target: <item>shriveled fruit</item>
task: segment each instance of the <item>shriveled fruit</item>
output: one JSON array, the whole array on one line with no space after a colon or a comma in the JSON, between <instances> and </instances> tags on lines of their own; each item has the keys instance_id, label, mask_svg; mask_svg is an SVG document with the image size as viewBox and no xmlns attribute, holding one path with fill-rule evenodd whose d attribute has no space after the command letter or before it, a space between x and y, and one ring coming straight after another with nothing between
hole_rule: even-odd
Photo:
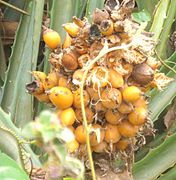
<instances>
[{"instance_id":1,"label":"shriveled fruit","mask_svg":"<svg viewBox=\"0 0 176 180\"><path fill-rule=\"evenodd\" d=\"M42 83L38 81L35 80L30 83L26 84L26 89L28 92L29 93L34 95L38 95L39 94L44 93L44 88Z\"/></svg>"},{"instance_id":2,"label":"shriveled fruit","mask_svg":"<svg viewBox=\"0 0 176 180\"><path fill-rule=\"evenodd\" d=\"M78 142L82 144L85 144L86 142L86 132L83 126L84 125L82 125L78 126L75 130L75 137Z\"/></svg>"},{"instance_id":3,"label":"shriveled fruit","mask_svg":"<svg viewBox=\"0 0 176 180\"><path fill-rule=\"evenodd\" d=\"M117 125L119 131L121 135L125 137L130 137L128 138L133 137L137 134L139 128L138 127L133 125L129 122L127 120L123 120L119 125Z\"/></svg>"},{"instance_id":4,"label":"shriveled fruit","mask_svg":"<svg viewBox=\"0 0 176 180\"><path fill-rule=\"evenodd\" d=\"M50 89L49 94L49 98L53 104L57 107L61 109L65 109L70 107L73 103L73 96L72 92L67 88L63 87L56 86L58 87L52 87L54 88Z\"/></svg>"},{"instance_id":5,"label":"shriveled fruit","mask_svg":"<svg viewBox=\"0 0 176 180\"><path fill-rule=\"evenodd\" d=\"M68 108L64 110L60 113L60 115L61 123L65 126L70 126L74 124L72 123L74 123L76 118L74 110L72 108Z\"/></svg>"},{"instance_id":6,"label":"shriveled fruit","mask_svg":"<svg viewBox=\"0 0 176 180\"><path fill-rule=\"evenodd\" d=\"M105 132L99 124L93 124L91 128L90 137L90 142L91 146L95 146L102 142L105 136Z\"/></svg>"},{"instance_id":7,"label":"shriveled fruit","mask_svg":"<svg viewBox=\"0 0 176 180\"><path fill-rule=\"evenodd\" d=\"M116 143L116 146L118 150L122 150L122 151L126 149L127 148L129 144L129 140L127 139L121 139L120 141Z\"/></svg>"},{"instance_id":8,"label":"shriveled fruit","mask_svg":"<svg viewBox=\"0 0 176 180\"><path fill-rule=\"evenodd\" d=\"M152 81L154 77L154 72L152 68L148 65L145 63L141 63L143 64L139 64L134 67L132 74L132 76L136 82L142 85L146 85Z\"/></svg>"},{"instance_id":9,"label":"shriveled fruit","mask_svg":"<svg viewBox=\"0 0 176 180\"><path fill-rule=\"evenodd\" d=\"M73 84L78 85L81 83L83 77L84 71L80 69L79 69L75 71L72 77L72 80Z\"/></svg>"},{"instance_id":10,"label":"shriveled fruit","mask_svg":"<svg viewBox=\"0 0 176 180\"><path fill-rule=\"evenodd\" d=\"M134 86L129 86L125 88L122 93L123 95L123 99L127 102L133 102L137 100L141 97L141 91L138 87Z\"/></svg>"},{"instance_id":11,"label":"shriveled fruit","mask_svg":"<svg viewBox=\"0 0 176 180\"><path fill-rule=\"evenodd\" d=\"M93 120L94 112L93 114L92 110L88 107L85 108L86 114L86 118L88 123L91 123ZM82 110L80 109L76 109L75 111L76 119L80 121L78 122L82 122L83 121Z\"/></svg>"},{"instance_id":12,"label":"shriveled fruit","mask_svg":"<svg viewBox=\"0 0 176 180\"><path fill-rule=\"evenodd\" d=\"M81 109L81 104L80 93L80 89L79 89L75 91L73 91L73 98L74 96L73 105L74 107L79 109L80 107ZM84 101L84 105L87 106L89 102L90 98L89 99L89 95L85 89L83 92Z\"/></svg>"},{"instance_id":13,"label":"shriveled fruit","mask_svg":"<svg viewBox=\"0 0 176 180\"><path fill-rule=\"evenodd\" d=\"M109 109L113 109L118 107L121 103L122 101L122 97L121 93L118 89L112 88L111 90L107 90L107 89L103 91L101 96L102 100L102 102L103 106Z\"/></svg>"},{"instance_id":14,"label":"shriveled fruit","mask_svg":"<svg viewBox=\"0 0 176 180\"><path fill-rule=\"evenodd\" d=\"M78 56L76 52L72 50L68 50L70 51L64 51L63 53L62 60L62 64L65 68L69 70L73 70L77 69L78 65Z\"/></svg>"},{"instance_id":15,"label":"shriveled fruit","mask_svg":"<svg viewBox=\"0 0 176 180\"><path fill-rule=\"evenodd\" d=\"M94 152L99 153L105 152L106 149L108 145L107 144L105 141L102 141L102 142L96 145L97 146L92 146L91 148Z\"/></svg>"},{"instance_id":16,"label":"shriveled fruit","mask_svg":"<svg viewBox=\"0 0 176 180\"><path fill-rule=\"evenodd\" d=\"M79 145L79 143L75 140L72 141L66 144L67 148L69 153L74 153L77 149L78 151Z\"/></svg>"},{"instance_id":17,"label":"shriveled fruit","mask_svg":"<svg viewBox=\"0 0 176 180\"><path fill-rule=\"evenodd\" d=\"M133 108L132 104L124 102L123 101L119 107L118 106L118 111L123 114L127 114L131 112L132 110L133 112Z\"/></svg>"},{"instance_id":18,"label":"shriveled fruit","mask_svg":"<svg viewBox=\"0 0 176 180\"><path fill-rule=\"evenodd\" d=\"M50 29L46 29L48 30L44 31L43 35L43 39L46 44L49 48L54 49L58 47L61 42L61 40L60 36L57 32Z\"/></svg>"},{"instance_id":19,"label":"shriveled fruit","mask_svg":"<svg viewBox=\"0 0 176 180\"><path fill-rule=\"evenodd\" d=\"M93 87L91 87L87 86L86 88L86 92L87 91L89 95L92 100L97 101L99 100L99 95L97 90L93 89Z\"/></svg>"},{"instance_id":20,"label":"shriveled fruit","mask_svg":"<svg viewBox=\"0 0 176 180\"><path fill-rule=\"evenodd\" d=\"M146 122L147 114L147 110L145 108L141 107L136 107L133 112L132 112L128 115L128 119L131 124L136 125L141 125L145 123Z\"/></svg>"},{"instance_id":21,"label":"shriveled fruit","mask_svg":"<svg viewBox=\"0 0 176 180\"><path fill-rule=\"evenodd\" d=\"M100 30L103 35L111 35L113 33L114 29L113 22L110 20L103 20L100 25Z\"/></svg>"},{"instance_id":22,"label":"shriveled fruit","mask_svg":"<svg viewBox=\"0 0 176 180\"><path fill-rule=\"evenodd\" d=\"M123 87L124 83L124 81L122 75L120 74L116 71L112 69L110 69L109 72L109 81L111 84L113 88L118 88Z\"/></svg>"},{"instance_id":23,"label":"shriveled fruit","mask_svg":"<svg viewBox=\"0 0 176 180\"><path fill-rule=\"evenodd\" d=\"M106 126L105 133L105 141L108 143L115 143L119 141L121 137L121 136L116 125L107 124Z\"/></svg>"},{"instance_id":24,"label":"shriveled fruit","mask_svg":"<svg viewBox=\"0 0 176 180\"><path fill-rule=\"evenodd\" d=\"M95 111L98 112L106 112L107 110L107 108L103 106L102 102L99 102L95 104L94 107Z\"/></svg>"},{"instance_id":25,"label":"shriveled fruit","mask_svg":"<svg viewBox=\"0 0 176 180\"><path fill-rule=\"evenodd\" d=\"M91 79L91 81L93 85L94 88L98 90L99 88L104 87L108 84L109 74L108 69L107 69L103 67L97 66L99 67L94 67L90 74L89 79Z\"/></svg>"},{"instance_id":26,"label":"shriveled fruit","mask_svg":"<svg viewBox=\"0 0 176 180\"><path fill-rule=\"evenodd\" d=\"M115 125L119 123L122 117L122 116L116 109L115 111L111 109L108 109L106 113L105 112L105 117L108 123L109 121L110 124L114 124Z\"/></svg>"}]
</instances>

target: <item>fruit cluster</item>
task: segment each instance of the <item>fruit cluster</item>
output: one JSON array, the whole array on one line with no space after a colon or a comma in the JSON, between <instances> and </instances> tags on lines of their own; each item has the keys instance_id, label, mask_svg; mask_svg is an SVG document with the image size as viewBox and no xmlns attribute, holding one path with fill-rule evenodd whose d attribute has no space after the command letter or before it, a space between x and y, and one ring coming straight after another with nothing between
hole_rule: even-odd
<instances>
[{"instance_id":1,"label":"fruit cluster","mask_svg":"<svg viewBox=\"0 0 176 180\"><path fill-rule=\"evenodd\" d=\"M97 9L92 14L93 23L91 25L85 17L83 20L73 17L73 22L64 24L63 26L67 33L63 44L58 33L50 29L45 29L43 35L43 39L47 46L52 50L49 61L51 65L51 72L47 75L43 72L35 71L31 73L35 79L33 82L26 85L26 89L40 101L50 103L56 107L58 117L63 125L71 129L75 136L75 140L68 144L68 148L71 154L78 151L86 142L86 131L83 122L81 98L81 85L84 83L83 95L84 105L89 131L90 143L92 151L99 153L111 150L124 150L130 145L130 139L135 137L142 130L144 125L148 120L147 100L144 94L149 88L157 87L162 88L170 79L163 74L157 73L158 63L152 56L153 48L155 44L152 38L152 34L144 31L143 26L133 21L131 17L131 13L134 5L122 3L121 5L117 3L110 3L113 1L107 1L103 10ZM88 70L85 81L83 82L84 72Z\"/></svg>"}]
</instances>

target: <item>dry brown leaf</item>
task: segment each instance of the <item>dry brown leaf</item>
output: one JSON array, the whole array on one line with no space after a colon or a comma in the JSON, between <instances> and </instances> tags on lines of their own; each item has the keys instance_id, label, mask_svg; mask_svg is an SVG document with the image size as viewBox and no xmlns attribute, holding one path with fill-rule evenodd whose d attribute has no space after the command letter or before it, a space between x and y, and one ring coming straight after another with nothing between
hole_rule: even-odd
<instances>
[{"instance_id":1,"label":"dry brown leaf","mask_svg":"<svg viewBox=\"0 0 176 180\"><path fill-rule=\"evenodd\" d=\"M164 125L165 125L167 129L171 127L176 120L176 100L175 102L171 108L169 109L164 118Z\"/></svg>"}]
</instances>

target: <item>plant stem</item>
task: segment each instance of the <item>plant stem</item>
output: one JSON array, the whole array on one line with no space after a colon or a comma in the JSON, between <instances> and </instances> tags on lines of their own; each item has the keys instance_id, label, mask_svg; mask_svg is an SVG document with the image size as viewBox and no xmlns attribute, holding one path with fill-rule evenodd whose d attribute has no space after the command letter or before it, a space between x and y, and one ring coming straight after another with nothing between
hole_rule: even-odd
<instances>
[{"instance_id":1,"label":"plant stem","mask_svg":"<svg viewBox=\"0 0 176 180\"><path fill-rule=\"evenodd\" d=\"M11 8L24 14L29 15L27 12L19 8L8 3L4 1L0 0L0 3L7 6Z\"/></svg>"},{"instance_id":2,"label":"plant stem","mask_svg":"<svg viewBox=\"0 0 176 180\"><path fill-rule=\"evenodd\" d=\"M160 62L166 67L172 71L176 74L176 71L164 62L160 57L157 52L156 50L155 52Z\"/></svg>"},{"instance_id":3,"label":"plant stem","mask_svg":"<svg viewBox=\"0 0 176 180\"><path fill-rule=\"evenodd\" d=\"M80 86L80 92L81 108L83 117L83 121L86 133L86 142L88 154L89 159L90 163L90 166L92 174L92 179L95 180L96 180L95 170L94 167L92 155L90 144L89 132L89 128L88 128L86 115L84 103L84 98L83 94L84 86L86 79L88 73L92 66L93 65L100 59L105 55L110 52L117 50L128 48L132 46L133 44L133 40L131 43L124 45L114 47L107 49L109 48L105 45L103 49L102 49L97 57L86 64L85 72L84 72L82 80Z\"/></svg>"}]
</instances>

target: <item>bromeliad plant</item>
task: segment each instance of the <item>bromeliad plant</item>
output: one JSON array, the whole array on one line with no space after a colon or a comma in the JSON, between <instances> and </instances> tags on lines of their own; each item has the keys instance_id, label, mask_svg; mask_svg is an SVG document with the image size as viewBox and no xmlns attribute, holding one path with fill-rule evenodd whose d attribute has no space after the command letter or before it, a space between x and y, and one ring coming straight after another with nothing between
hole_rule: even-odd
<instances>
[{"instance_id":1,"label":"bromeliad plant","mask_svg":"<svg viewBox=\"0 0 176 180\"><path fill-rule=\"evenodd\" d=\"M13 123L4 123L1 132L13 141L17 151L13 154L4 141L2 150L16 160L21 156L18 152L18 147L23 150L24 141L20 132L13 124L22 127L33 118L33 106L31 97L25 93L22 99L17 98L18 93L24 92L25 83L30 82L31 78L30 72L21 82L22 68L26 68L25 72L30 71L35 79L32 83L27 85L27 89L40 101L51 103L58 108L57 113L58 118L48 112L43 112L35 122L30 123L26 132L30 132L28 138L34 138L44 153L42 160L45 164L44 168L49 170L48 174L51 178L67 175L75 176L84 170L81 165L71 173L70 168L80 161L74 160L70 163L70 156L66 155L65 146L73 154L85 161L86 169L92 169L92 178L96 179L93 165L101 167L109 173L108 169L100 165L106 159L101 154L106 152L113 160L115 155L119 156L114 167L124 167L124 161L133 165L133 179L154 179L164 173L164 177L176 177L173 170L166 172L176 162L175 155L175 126L172 122L167 132L163 132L162 121L168 107L176 95L175 90L176 85L175 76L176 67L175 63L176 55L173 51L168 38L174 30L174 21L176 14L176 2L172 0L137 1L138 9L133 10L134 0L124 0L121 4L116 0L107 0L105 4L105 10L96 9L91 17L94 7L102 8L103 1L76 1L75 7L71 2L56 0L48 2L50 14L50 28L45 31L43 38L47 45L44 60L37 68L44 72L36 71L39 37L41 27L44 1L34 0L27 3L27 11L31 16L23 15L17 34L13 49L8 72L4 82L2 105L4 110L12 113ZM141 134L148 134L151 129L148 125L154 122L158 131L156 137L153 141L147 138L147 145L140 148ZM65 131L64 125L73 130L73 125L76 129L75 134L76 141L74 140L68 145L61 135ZM64 39L64 32L61 27L62 24L71 21L71 17L75 15L83 17L85 13L90 22L73 17L73 22L63 26L68 33L63 44L60 39ZM33 154L31 160L34 167L42 166ZM34 104L37 112L46 107L42 103ZM140 94L145 91L149 97L149 114L147 110L146 96ZM132 157L135 150L136 162L132 162L133 158L125 158L128 153ZM53 173L58 167L66 172L62 174ZM23 112L24 103L28 103L29 111ZM26 40L25 47L19 42L21 38ZM67 21L63 15L66 8L68 12ZM25 144L26 151L31 154L31 148ZM87 149L91 167L87 162ZM164 85L172 79L170 84L163 89ZM54 40L48 42L50 33ZM52 68L51 73L49 67L48 58ZM1 78L3 84L4 76L1 72ZM131 131L136 138L129 136ZM144 31L145 26L151 33ZM35 35L32 42L29 37ZM160 63L160 72L156 69ZM153 86L163 90L159 92ZM94 161L91 159L93 150ZM64 162L69 167L65 169ZM25 102L19 106L21 100ZM46 14L45 19L47 19L49 14ZM120 156L123 161L118 161ZM109 161L111 166L114 161ZM93 20L93 26L89 23ZM152 55L153 45L155 49ZM148 86L152 84L152 90ZM146 121L150 115L150 121ZM64 155L62 159L60 152ZM100 156L96 154L101 151ZM83 177L82 172L79 178ZM155 62L153 58L159 60ZM14 135L14 130L18 136ZM138 139L138 143L133 139ZM20 67L17 62L20 61ZM4 113L3 117L7 117ZM123 74L128 71L128 74ZM87 145L86 150L85 141ZM166 74L169 78L162 73Z\"/></svg>"}]
</instances>

